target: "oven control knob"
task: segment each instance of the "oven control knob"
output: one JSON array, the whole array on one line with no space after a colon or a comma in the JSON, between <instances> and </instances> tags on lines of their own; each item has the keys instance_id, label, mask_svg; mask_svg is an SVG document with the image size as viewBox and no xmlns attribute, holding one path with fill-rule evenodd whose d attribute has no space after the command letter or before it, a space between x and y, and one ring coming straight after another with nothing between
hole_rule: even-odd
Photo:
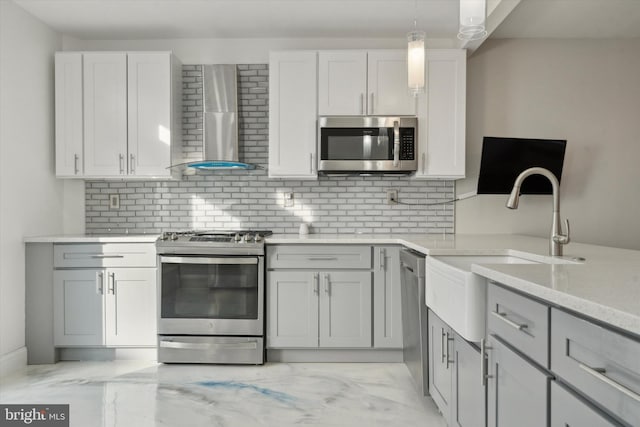
<instances>
[{"instance_id":1,"label":"oven control knob","mask_svg":"<svg viewBox=\"0 0 640 427\"><path fill-rule=\"evenodd\" d=\"M254 238L251 234L247 233L246 235L245 233L243 240L247 243L251 242Z\"/></svg>"},{"instance_id":2,"label":"oven control knob","mask_svg":"<svg viewBox=\"0 0 640 427\"><path fill-rule=\"evenodd\" d=\"M264 239L263 238L261 235L257 234L256 233L254 240L256 242L260 242Z\"/></svg>"},{"instance_id":3,"label":"oven control knob","mask_svg":"<svg viewBox=\"0 0 640 427\"><path fill-rule=\"evenodd\" d=\"M240 234L239 233L235 233L233 240L236 242L240 242L241 240L242 239Z\"/></svg>"},{"instance_id":4,"label":"oven control knob","mask_svg":"<svg viewBox=\"0 0 640 427\"><path fill-rule=\"evenodd\" d=\"M170 237L172 241L178 240L178 236L177 233L171 233L171 237Z\"/></svg>"}]
</instances>

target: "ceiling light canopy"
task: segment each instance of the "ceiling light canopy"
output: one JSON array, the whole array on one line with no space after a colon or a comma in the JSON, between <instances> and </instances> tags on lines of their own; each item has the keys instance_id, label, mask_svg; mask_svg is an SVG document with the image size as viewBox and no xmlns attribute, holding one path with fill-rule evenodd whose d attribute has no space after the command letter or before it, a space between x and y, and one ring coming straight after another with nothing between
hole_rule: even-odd
<instances>
[{"instance_id":1,"label":"ceiling light canopy","mask_svg":"<svg viewBox=\"0 0 640 427\"><path fill-rule=\"evenodd\" d=\"M457 37L461 40L479 40L485 38L487 35L485 24L486 10L486 0L460 0L460 21L459 32Z\"/></svg>"}]
</instances>

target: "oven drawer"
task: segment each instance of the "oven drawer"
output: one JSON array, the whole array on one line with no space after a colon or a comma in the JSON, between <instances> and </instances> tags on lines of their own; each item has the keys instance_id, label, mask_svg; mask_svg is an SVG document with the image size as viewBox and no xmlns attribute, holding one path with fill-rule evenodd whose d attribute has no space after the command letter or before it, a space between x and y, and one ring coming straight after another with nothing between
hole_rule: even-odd
<instances>
[{"instance_id":1,"label":"oven drawer","mask_svg":"<svg viewBox=\"0 0 640 427\"><path fill-rule=\"evenodd\" d=\"M262 337L231 337L209 336L166 336L160 335L158 341L158 362L165 363L199 363L264 364L264 341Z\"/></svg>"},{"instance_id":2,"label":"oven drawer","mask_svg":"<svg viewBox=\"0 0 640 427\"><path fill-rule=\"evenodd\" d=\"M372 246L324 245L282 245L280 246L269 246L267 249L267 268L272 269L294 268L297 269L368 269L372 268Z\"/></svg>"},{"instance_id":3,"label":"oven drawer","mask_svg":"<svg viewBox=\"0 0 640 427\"><path fill-rule=\"evenodd\" d=\"M640 342L627 337L610 330L557 309L552 309L551 349L551 369L560 377L592 400L598 403L631 425L640 426Z\"/></svg>"},{"instance_id":4,"label":"oven drawer","mask_svg":"<svg viewBox=\"0 0 640 427\"><path fill-rule=\"evenodd\" d=\"M487 300L487 327L490 332L499 336L505 341L525 354L543 367L548 368L549 331L549 308L545 305L521 295L505 289L491 282L488 287Z\"/></svg>"},{"instance_id":5,"label":"oven drawer","mask_svg":"<svg viewBox=\"0 0 640 427\"><path fill-rule=\"evenodd\" d=\"M106 244L54 244L54 268L83 268L106 267L156 267L156 253L154 243L110 243Z\"/></svg>"}]
</instances>

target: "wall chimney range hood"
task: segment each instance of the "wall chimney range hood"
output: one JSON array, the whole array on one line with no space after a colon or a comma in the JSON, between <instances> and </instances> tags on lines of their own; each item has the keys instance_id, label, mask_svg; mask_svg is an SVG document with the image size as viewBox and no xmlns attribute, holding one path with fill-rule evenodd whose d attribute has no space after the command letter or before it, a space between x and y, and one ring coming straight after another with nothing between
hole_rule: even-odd
<instances>
[{"instance_id":1,"label":"wall chimney range hood","mask_svg":"<svg viewBox=\"0 0 640 427\"><path fill-rule=\"evenodd\" d=\"M236 65L217 65L202 65L203 95L203 160L192 162L186 164L187 169L206 170L249 170L256 169L256 165L239 162L238 133L237 73Z\"/></svg>"}]
</instances>

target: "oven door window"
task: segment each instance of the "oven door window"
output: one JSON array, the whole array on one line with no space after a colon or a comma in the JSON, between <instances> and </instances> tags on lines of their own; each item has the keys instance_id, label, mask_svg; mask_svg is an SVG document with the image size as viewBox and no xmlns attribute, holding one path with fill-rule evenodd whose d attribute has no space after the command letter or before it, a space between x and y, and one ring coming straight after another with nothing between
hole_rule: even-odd
<instances>
[{"instance_id":1,"label":"oven door window","mask_svg":"<svg viewBox=\"0 0 640 427\"><path fill-rule=\"evenodd\" d=\"M242 262L232 262L233 258L199 258L195 261L187 258L180 262L162 262L161 283L161 318L258 319L258 264L256 258L242 258Z\"/></svg>"},{"instance_id":2,"label":"oven door window","mask_svg":"<svg viewBox=\"0 0 640 427\"><path fill-rule=\"evenodd\" d=\"M386 160L393 159L393 128L321 128L321 160Z\"/></svg>"}]
</instances>

